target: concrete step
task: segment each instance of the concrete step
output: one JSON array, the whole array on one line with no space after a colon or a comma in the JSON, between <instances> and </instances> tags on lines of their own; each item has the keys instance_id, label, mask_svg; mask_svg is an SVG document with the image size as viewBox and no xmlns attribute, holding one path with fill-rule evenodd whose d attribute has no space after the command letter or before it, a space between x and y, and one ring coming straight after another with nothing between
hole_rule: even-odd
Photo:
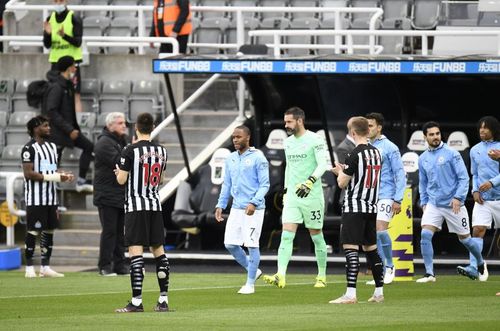
<instances>
[{"instance_id":1,"label":"concrete step","mask_svg":"<svg viewBox=\"0 0 500 331\"><path fill-rule=\"evenodd\" d=\"M92 265L96 266L98 261L99 253L99 247L89 246L76 246L58 245L57 244L53 246L53 251L51 260L51 264L56 265Z\"/></svg>"},{"instance_id":2,"label":"concrete step","mask_svg":"<svg viewBox=\"0 0 500 331\"><path fill-rule=\"evenodd\" d=\"M238 114L236 111L196 111L188 110L180 115L180 121L183 127L221 127L232 122L237 118Z\"/></svg>"},{"instance_id":3,"label":"concrete step","mask_svg":"<svg viewBox=\"0 0 500 331\"><path fill-rule=\"evenodd\" d=\"M54 233L54 242L56 245L71 246L99 246L100 242L100 238L101 230L93 229L62 229L64 230L59 230Z\"/></svg>"},{"instance_id":4,"label":"concrete step","mask_svg":"<svg viewBox=\"0 0 500 331\"><path fill-rule=\"evenodd\" d=\"M225 126L222 122L219 127L214 128L208 127L209 128L191 127L183 127L182 130L185 144L207 144L217 137L223 130ZM168 127L161 131L158 136L158 140L161 144L178 143L179 141L177 131L174 125L173 127Z\"/></svg>"},{"instance_id":5,"label":"concrete step","mask_svg":"<svg viewBox=\"0 0 500 331\"><path fill-rule=\"evenodd\" d=\"M73 229L96 230L100 230L101 228L97 210L76 210L69 208L67 211L61 214L61 229Z\"/></svg>"}]
</instances>

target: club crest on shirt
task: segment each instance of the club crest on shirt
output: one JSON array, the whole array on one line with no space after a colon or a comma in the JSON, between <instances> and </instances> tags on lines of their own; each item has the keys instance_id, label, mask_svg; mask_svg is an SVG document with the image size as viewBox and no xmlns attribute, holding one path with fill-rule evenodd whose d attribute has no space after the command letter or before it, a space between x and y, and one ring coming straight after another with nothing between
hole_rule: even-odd
<instances>
[{"instance_id":1,"label":"club crest on shirt","mask_svg":"<svg viewBox=\"0 0 500 331\"><path fill-rule=\"evenodd\" d=\"M22 155L23 159L23 161L30 161L30 152L28 151L24 151Z\"/></svg>"},{"instance_id":2,"label":"club crest on shirt","mask_svg":"<svg viewBox=\"0 0 500 331\"><path fill-rule=\"evenodd\" d=\"M121 157L120 160L120 162L123 166L125 163L125 158Z\"/></svg>"},{"instance_id":3,"label":"club crest on shirt","mask_svg":"<svg viewBox=\"0 0 500 331\"><path fill-rule=\"evenodd\" d=\"M252 164L252 160L248 159L244 161L245 165L247 166L251 166Z\"/></svg>"},{"instance_id":4,"label":"club crest on shirt","mask_svg":"<svg viewBox=\"0 0 500 331\"><path fill-rule=\"evenodd\" d=\"M444 164L445 160L446 159L442 156L440 156L437 160L437 164L439 165Z\"/></svg>"}]
</instances>

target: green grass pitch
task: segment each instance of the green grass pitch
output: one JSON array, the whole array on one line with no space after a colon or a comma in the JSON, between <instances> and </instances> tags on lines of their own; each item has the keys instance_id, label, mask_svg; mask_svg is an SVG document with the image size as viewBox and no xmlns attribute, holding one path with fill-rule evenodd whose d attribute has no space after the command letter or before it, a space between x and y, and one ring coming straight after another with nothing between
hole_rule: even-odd
<instances>
[{"instance_id":1,"label":"green grass pitch","mask_svg":"<svg viewBox=\"0 0 500 331\"><path fill-rule=\"evenodd\" d=\"M485 284L458 276L439 276L435 284L418 284L414 282L401 282L385 286L386 303L370 304L366 302L374 288L364 284L368 278L360 277L358 284L358 305L332 305L327 302L341 295L345 289L345 281L342 275L328 275L328 286L323 289L313 288L314 275L288 275L286 289L277 289L258 280L255 295L240 295L236 293L245 280L244 274L172 273L169 297L170 307L177 311L169 313L154 313L153 307L159 294L154 273L147 272L144 284L143 302L146 312L131 314L116 314L113 309L125 306L130 297L129 277L102 277L90 272L66 273L66 278L52 279L26 279L20 271L0 272L0 330L334 330L338 329L369 330L500 330L500 298L494 295L500 291L500 276L492 276Z\"/></svg>"}]
</instances>

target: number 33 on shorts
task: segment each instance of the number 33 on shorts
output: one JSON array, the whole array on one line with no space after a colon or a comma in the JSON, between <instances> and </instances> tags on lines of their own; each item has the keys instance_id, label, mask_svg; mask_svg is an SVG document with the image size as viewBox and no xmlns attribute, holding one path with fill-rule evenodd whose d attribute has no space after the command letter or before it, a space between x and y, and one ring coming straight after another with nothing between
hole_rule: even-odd
<instances>
[{"instance_id":1,"label":"number 33 on shorts","mask_svg":"<svg viewBox=\"0 0 500 331\"><path fill-rule=\"evenodd\" d=\"M310 220L313 221L321 222L322 218L321 210L314 210L310 211L311 215Z\"/></svg>"}]
</instances>

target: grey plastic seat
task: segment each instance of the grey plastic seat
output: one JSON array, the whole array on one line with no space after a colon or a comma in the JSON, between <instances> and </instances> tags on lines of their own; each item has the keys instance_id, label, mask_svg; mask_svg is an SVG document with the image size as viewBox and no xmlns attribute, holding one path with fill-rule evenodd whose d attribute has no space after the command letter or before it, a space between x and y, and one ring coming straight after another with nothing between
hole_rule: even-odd
<instances>
[{"instance_id":1,"label":"grey plastic seat","mask_svg":"<svg viewBox=\"0 0 500 331\"><path fill-rule=\"evenodd\" d=\"M99 96L101 84L99 79L82 79L81 84L81 99L82 107L84 112L95 112L95 113L99 112Z\"/></svg>"},{"instance_id":2,"label":"grey plastic seat","mask_svg":"<svg viewBox=\"0 0 500 331\"><path fill-rule=\"evenodd\" d=\"M1 111L0 109L0 154L5 144L4 137L4 131L7 126L8 120L8 115L9 115L7 111Z\"/></svg>"},{"instance_id":3,"label":"grey plastic seat","mask_svg":"<svg viewBox=\"0 0 500 331\"><path fill-rule=\"evenodd\" d=\"M199 0L198 5L201 6L227 6L226 0ZM219 18L227 16L227 13L223 13L219 11L204 11L200 13L203 20L209 18Z\"/></svg>"},{"instance_id":4,"label":"grey plastic seat","mask_svg":"<svg viewBox=\"0 0 500 331\"><path fill-rule=\"evenodd\" d=\"M287 7L290 1L286 0L261 0L260 2L260 6L265 7ZM290 14L284 11L278 11L276 12L261 12L261 17L263 21L271 19L278 18L288 17L289 15Z\"/></svg>"},{"instance_id":5,"label":"grey plastic seat","mask_svg":"<svg viewBox=\"0 0 500 331\"><path fill-rule=\"evenodd\" d=\"M383 29L400 29L407 30L411 29L411 19L412 5L413 1L409 0L383 0L382 5L384 12L382 24Z\"/></svg>"},{"instance_id":6,"label":"grey plastic seat","mask_svg":"<svg viewBox=\"0 0 500 331\"><path fill-rule=\"evenodd\" d=\"M102 17L109 16L107 11L95 11L85 10L81 13L83 17L92 16L100 16ZM83 5L105 5L109 4L109 0L83 0ZM87 31L83 32L86 33L86 32Z\"/></svg>"},{"instance_id":7,"label":"grey plastic seat","mask_svg":"<svg viewBox=\"0 0 500 331\"><path fill-rule=\"evenodd\" d=\"M283 18L274 17L276 18L271 18L263 20L260 25L259 29L264 29L266 30L271 29L284 30L290 28L290 20L287 18L281 17ZM275 39L271 36L264 36L262 37L256 37L255 43L260 44L273 44ZM273 50L270 46L267 53L271 56L274 52ZM283 44L283 36L281 42Z\"/></svg>"},{"instance_id":8,"label":"grey plastic seat","mask_svg":"<svg viewBox=\"0 0 500 331\"><path fill-rule=\"evenodd\" d=\"M293 7L308 7L315 8L319 7L319 5L318 1L312 0L290 0L290 6ZM317 18L319 13L315 12L294 12L292 13L291 14L293 20L294 20L298 18Z\"/></svg>"},{"instance_id":9,"label":"grey plastic seat","mask_svg":"<svg viewBox=\"0 0 500 331\"><path fill-rule=\"evenodd\" d=\"M319 24L319 20L313 17L301 17L293 20L290 27L291 29L304 30L313 30L318 28ZM313 38L310 36L287 36L287 44L311 44ZM310 55L311 51L310 49L288 49L287 54L291 56L299 56Z\"/></svg>"},{"instance_id":10,"label":"grey plastic seat","mask_svg":"<svg viewBox=\"0 0 500 331\"><path fill-rule=\"evenodd\" d=\"M11 98L14 92L15 83L13 79L0 79L0 111L11 111Z\"/></svg>"},{"instance_id":11,"label":"grey plastic seat","mask_svg":"<svg viewBox=\"0 0 500 331\"><path fill-rule=\"evenodd\" d=\"M106 33L107 36L111 36L128 37L136 35L137 29L137 20L133 18L125 17L118 17L110 21L110 25ZM130 53L131 49L130 47L107 47L107 54L121 54L125 53L126 54Z\"/></svg>"},{"instance_id":12,"label":"grey plastic seat","mask_svg":"<svg viewBox=\"0 0 500 331\"><path fill-rule=\"evenodd\" d=\"M124 113L127 118L128 112L128 96L130 93L130 81L124 80L117 80L115 81L108 81L103 83L102 92L99 97L100 109L100 113L119 112Z\"/></svg>"},{"instance_id":13,"label":"grey plastic seat","mask_svg":"<svg viewBox=\"0 0 500 331\"><path fill-rule=\"evenodd\" d=\"M160 81L156 80L141 80L133 83L132 89L132 93L129 98L129 122L134 122L139 114L143 112L148 112L162 118L165 110L161 91Z\"/></svg>"},{"instance_id":14,"label":"grey plastic seat","mask_svg":"<svg viewBox=\"0 0 500 331\"><path fill-rule=\"evenodd\" d=\"M352 29L367 29L369 26L369 22L372 15L373 17L373 13L352 13L352 17L351 26ZM377 0L351 0L351 6L353 7L376 8L380 7L380 2Z\"/></svg>"},{"instance_id":15,"label":"grey plastic seat","mask_svg":"<svg viewBox=\"0 0 500 331\"><path fill-rule=\"evenodd\" d=\"M30 139L27 131L26 124L29 120L37 115L37 113L33 111L20 111L10 114L8 125L5 132L5 145L23 145L27 143Z\"/></svg>"},{"instance_id":16,"label":"grey plastic seat","mask_svg":"<svg viewBox=\"0 0 500 331\"><path fill-rule=\"evenodd\" d=\"M0 171L11 171L22 172L22 165L20 161L21 155L22 150L24 145L27 141L25 143L17 145L7 145L3 147L2 154L0 165ZM2 186L5 187L5 184Z\"/></svg>"},{"instance_id":17,"label":"grey plastic seat","mask_svg":"<svg viewBox=\"0 0 500 331\"><path fill-rule=\"evenodd\" d=\"M228 4L234 7L254 7L258 4L256 0L233 0L228 2ZM247 11L242 13L244 18L255 17L256 13L251 11ZM232 20L236 20L236 12L231 12Z\"/></svg>"},{"instance_id":18,"label":"grey plastic seat","mask_svg":"<svg viewBox=\"0 0 500 331\"><path fill-rule=\"evenodd\" d=\"M14 94L12 97L12 103L11 110L12 112L23 111L38 111L38 109L33 108L28 105L26 93L28 89L28 84L37 79L26 79L17 81Z\"/></svg>"},{"instance_id":19,"label":"grey plastic seat","mask_svg":"<svg viewBox=\"0 0 500 331\"><path fill-rule=\"evenodd\" d=\"M247 31L254 30L258 27L260 23L258 19L253 17L244 17L244 44L250 44L250 38ZM237 43L237 39L236 20L231 21L229 26L226 30L226 43ZM229 49L225 52L233 54L238 51L233 49Z\"/></svg>"},{"instance_id":20,"label":"grey plastic seat","mask_svg":"<svg viewBox=\"0 0 500 331\"><path fill-rule=\"evenodd\" d=\"M437 26L438 22L441 2L441 0L417 0L414 5L412 16L413 18L412 25L414 29L427 30L433 29Z\"/></svg>"},{"instance_id":21,"label":"grey plastic seat","mask_svg":"<svg viewBox=\"0 0 500 331\"><path fill-rule=\"evenodd\" d=\"M223 43L224 39L224 34L226 29L229 25L229 19L223 17L221 18L211 18L205 19L200 22L200 26L196 29L195 33L195 37L196 43L200 43L219 44ZM202 47L198 47L197 54L219 54L219 48Z\"/></svg>"},{"instance_id":22,"label":"grey plastic seat","mask_svg":"<svg viewBox=\"0 0 500 331\"><path fill-rule=\"evenodd\" d=\"M112 13L113 17L126 17L130 19L134 19L137 15L137 11L113 11ZM111 3L112 5L129 6L134 6L138 5L139 2L140 4L140 0L112 0Z\"/></svg>"},{"instance_id":23,"label":"grey plastic seat","mask_svg":"<svg viewBox=\"0 0 500 331\"><path fill-rule=\"evenodd\" d=\"M85 36L101 36L105 35L105 32L109 26L111 21L109 17L93 16L88 16L83 19L83 23L84 31ZM101 47L88 47L88 51L91 53L100 53L102 49Z\"/></svg>"}]
</instances>

